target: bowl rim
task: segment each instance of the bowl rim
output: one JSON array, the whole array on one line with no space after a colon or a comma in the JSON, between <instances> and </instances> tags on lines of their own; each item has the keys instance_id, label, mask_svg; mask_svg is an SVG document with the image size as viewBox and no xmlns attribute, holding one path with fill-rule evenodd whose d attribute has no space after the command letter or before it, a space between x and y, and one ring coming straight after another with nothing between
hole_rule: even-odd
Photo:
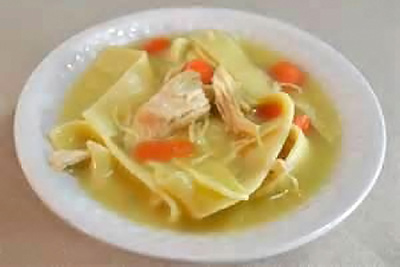
<instances>
[{"instance_id":1,"label":"bowl rim","mask_svg":"<svg viewBox=\"0 0 400 267\"><path fill-rule=\"evenodd\" d=\"M187 7L189 8L167 8L151 9L133 13L95 25L75 35L63 42L47 55L31 74L24 87L20 95L16 109L14 120L14 142L19 162L26 178L32 188L42 201L52 212L56 214L73 227L98 240L131 252L135 252L144 255L164 259L176 260L188 262L207 262L211 263L236 262L242 262L252 260L257 260L282 253L291 250L309 242L321 236L326 233L337 225L350 215L361 203L366 197L376 182L382 169L385 156L387 143L386 130L383 113L377 97L368 82L357 68L340 53L325 42L303 30L274 18L248 12L225 8ZM371 98L378 113L381 135L378 160L375 164L375 172L370 175L370 179L368 184L359 195L356 201L350 206L339 216L329 223L324 225L290 243L285 244L262 254L254 255L233 255L229 258L225 257L203 257L195 258L182 255L167 256L153 251L139 250L134 250L130 247L115 243L104 236L97 235L87 229L83 228L75 222L64 216L64 214L58 210L40 193L39 186L34 180L34 174L26 167L28 158L25 153L19 141L23 133L21 129L23 99L26 94L33 79L41 70L46 61L55 56L58 52L63 50L68 44L85 37L89 33L104 29L110 25L118 24L137 16L155 16L160 13L171 12L217 12L225 14L233 14L237 16L252 17L259 20L264 20L273 23L283 25L290 30L307 38L311 42L315 42L327 49L334 52L342 62L348 65Z\"/></svg>"}]
</instances>

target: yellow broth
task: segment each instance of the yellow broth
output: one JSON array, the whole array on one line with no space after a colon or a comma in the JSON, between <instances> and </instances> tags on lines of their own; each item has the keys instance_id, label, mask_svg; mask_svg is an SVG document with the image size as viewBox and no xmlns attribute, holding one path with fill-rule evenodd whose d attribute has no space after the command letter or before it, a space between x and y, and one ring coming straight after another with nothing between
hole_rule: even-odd
<instances>
[{"instance_id":1,"label":"yellow broth","mask_svg":"<svg viewBox=\"0 0 400 267\"><path fill-rule=\"evenodd\" d=\"M269 221L276 220L282 215L299 207L319 190L324 183L329 179L329 174L339 153L340 143L340 121L333 105L315 80L307 73L307 80L304 86L304 93L301 97L313 106L325 121L339 133L335 139L329 142L321 137L314 129L307 134L310 146L310 153L292 173L299 181L301 194L289 193L283 197L273 200L265 197L242 202L227 209L201 220L195 220L185 216L177 223L168 222L168 211L166 207L156 207L155 200L147 188L137 179L133 177L122 167L118 167L112 176L108 180L106 184L100 187L89 180L89 172L84 165L77 169L73 173L90 196L102 203L107 208L138 223L151 227L158 227L194 233L206 233L242 230ZM111 85L122 75L122 70L119 69L105 77L101 71L93 72L89 75L82 75L67 93L60 115L60 123L81 118L81 112L85 109ZM242 46L253 62L261 68L266 69L274 63L285 58L281 54L265 48L265 46L242 40ZM164 73L166 62L162 59L154 57L150 60L158 73ZM89 68L95 68L92 64Z\"/></svg>"}]
</instances>

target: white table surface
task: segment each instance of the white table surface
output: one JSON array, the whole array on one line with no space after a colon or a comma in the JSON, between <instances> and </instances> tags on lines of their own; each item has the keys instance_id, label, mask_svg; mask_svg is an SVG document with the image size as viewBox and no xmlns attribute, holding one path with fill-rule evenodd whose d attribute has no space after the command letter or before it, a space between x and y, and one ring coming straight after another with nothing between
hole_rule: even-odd
<instances>
[{"instance_id":1,"label":"white table surface","mask_svg":"<svg viewBox=\"0 0 400 267\"><path fill-rule=\"evenodd\" d=\"M344 222L325 236L296 250L261 261L237 266L400 266L400 89L400 79L394 76L400 69L400 21L399 17L400 5L398 0L221 0L173 0L167 1L143 0L0 0L0 266L200 266L160 261L125 252L94 240L69 227L44 207L26 182L16 160L12 137L13 112L19 92L31 71L48 52L68 37L85 28L102 21L140 10L157 7L198 5L227 7L248 10L284 20L310 32L331 44L352 61L364 74L371 83L382 104L387 124L389 143L384 169L372 192L359 208Z\"/></svg>"}]
</instances>

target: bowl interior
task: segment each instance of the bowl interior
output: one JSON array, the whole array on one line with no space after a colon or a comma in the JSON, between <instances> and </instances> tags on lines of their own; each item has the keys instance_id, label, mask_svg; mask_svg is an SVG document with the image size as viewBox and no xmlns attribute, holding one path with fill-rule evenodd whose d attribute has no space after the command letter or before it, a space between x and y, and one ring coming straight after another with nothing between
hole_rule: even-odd
<instances>
[{"instance_id":1,"label":"bowl interior","mask_svg":"<svg viewBox=\"0 0 400 267\"><path fill-rule=\"evenodd\" d=\"M195 261L232 261L256 259L289 250L313 239L330 229L346 217L362 200L373 186L382 165L385 146L385 132L382 114L378 103L368 83L352 64L328 45L304 32L276 20L238 11L222 9L189 8L185 9L162 9L138 13L96 26L75 36L64 43L43 60L29 79L20 97L15 120L15 142L21 165L30 184L48 207L76 228L99 239L128 250L159 257ZM77 75L83 71L99 50L108 45L123 44L148 36L209 28L226 30L267 44L271 47L282 52L314 75L321 82L327 93L333 100L341 116L343 130L342 153L329 182L312 200L298 210L287 215L280 220L237 234L197 236L161 230L154 230L139 226L105 209L101 205L87 196L74 179L63 173L54 172L48 165L47 160L51 148L45 136L55 122L55 115L61 104L65 92Z\"/></svg>"}]
</instances>

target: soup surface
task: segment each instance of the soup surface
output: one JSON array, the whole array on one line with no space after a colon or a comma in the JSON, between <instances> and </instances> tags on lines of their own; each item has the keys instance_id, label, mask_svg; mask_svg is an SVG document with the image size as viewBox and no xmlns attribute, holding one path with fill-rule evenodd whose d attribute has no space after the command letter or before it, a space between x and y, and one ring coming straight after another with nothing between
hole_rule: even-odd
<instances>
[{"instance_id":1,"label":"soup surface","mask_svg":"<svg viewBox=\"0 0 400 267\"><path fill-rule=\"evenodd\" d=\"M310 73L302 71L303 79L299 85L280 80L280 91L284 91L293 101L295 108L293 121L296 125L296 118L307 118L310 126L302 129L307 143L307 153L301 154L301 160L289 171L284 174L286 182L278 183L263 193L258 194L262 186L248 194L248 199L237 201L233 204L226 205L215 212L202 209L202 200L193 204L185 199L169 195L176 201L180 211L179 219L171 220L171 208L144 183L135 177L113 154L110 161L106 150L98 154L99 162L105 162L112 165L112 171L101 179L93 179L94 170L103 170L94 164L93 153L91 159L85 159L72 166L66 167L76 178L89 195L111 210L134 221L150 227L159 227L195 233L210 233L241 230L258 224L277 219L289 211L298 208L317 192L328 179L339 153L341 140L340 133L340 120L334 106L324 92L327 88L322 88ZM176 69L182 72L182 62L186 67L190 60L198 56L190 56L190 47L184 54L183 59L173 58L174 40L179 38L192 40L189 35L169 37L164 45L161 38L158 45L151 40L145 40L131 44L123 48L108 48L114 51L104 53L83 73L66 94L63 105L60 110L59 125L83 120L85 112L118 82L137 59L135 55L130 56L127 51L147 50L149 62L154 72L157 88L161 87L167 75L174 73ZM246 175L251 175L250 162L247 166L238 155L234 155L232 161L224 161L231 151L231 133L220 131L227 126L222 126L218 110L212 103L205 138L215 158L209 159L205 153L200 165L216 162L228 168L241 183ZM272 76L274 67L281 62L290 62L288 58L264 45L236 38L235 41L248 59L255 67ZM132 147L129 135L122 130L111 139L122 146ZM85 142L89 139L95 141L103 137L89 138L87 132L78 138L74 131L75 140L68 139L67 144ZM199 52L214 70L218 67L212 65L214 60L222 66L226 61L214 59L212 53L203 55ZM184 127L174 132L174 137L189 138ZM190 165L194 162L184 158L173 159L177 163ZM257 114L257 107L248 116L253 121L258 121ZM265 180L272 179L273 171L270 165ZM220 169L209 168L210 173L223 176L224 172L217 173ZM286 140L278 157L284 159ZM233 185L225 185L233 190L227 192L236 192ZM204 72L199 71L204 84ZM142 162L150 169L154 165ZM241 174L247 167L250 171L246 174ZM195 154L195 159L202 158L200 154ZM55 149L65 147L55 144ZM104 148L110 148L100 140ZM88 151L96 151L96 145ZM255 144L248 149L257 149ZM203 88L213 87L213 83ZM154 166L159 164L156 158ZM216 195L215 199L222 198ZM116 117L118 121L118 108Z\"/></svg>"}]
</instances>

